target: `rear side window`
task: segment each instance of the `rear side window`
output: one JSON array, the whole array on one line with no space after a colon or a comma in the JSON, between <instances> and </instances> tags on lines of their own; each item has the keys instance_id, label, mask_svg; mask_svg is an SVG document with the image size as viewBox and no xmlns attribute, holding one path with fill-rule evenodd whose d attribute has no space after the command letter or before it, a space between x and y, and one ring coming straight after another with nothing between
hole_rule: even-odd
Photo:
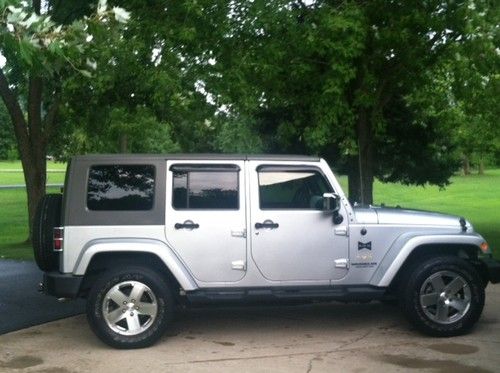
<instances>
[{"instance_id":1,"label":"rear side window","mask_svg":"<svg viewBox=\"0 0 500 373\"><path fill-rule=\"evenodd\" d=\"M266 171L265 169L259 172L259 183L260 205L260 209L301 209L322 210L323 194L332 191L331 187L320 172L314 170L294 171Z\"/></svg>"},{"instance_id":2,"label":"rear side window","mask_svg":"<svg viewBox=\"0 0 500 373\"><path fill-rule=\"evenodd\" d=\"M153 165L100 165L90 167L89 174L87 192L87 207L91 210L133 211L144 210L152 210L154 199L155 175L155 169Z\"/></svg>"},{"instance_id":3,"label":"rear side window","mask_svg":"<svg viewBox=\"0 0 500 373\"><path fill-rule=\"evenodd\" d=\"M206 168L200 167L185 168L184 167L172 167L173 175L173 193L172 204L175 209L194 209L235 210L239 209L239 200L238 171L234 168L227 168L227 169L210 166Z\"/></svg>"}]
</instances>

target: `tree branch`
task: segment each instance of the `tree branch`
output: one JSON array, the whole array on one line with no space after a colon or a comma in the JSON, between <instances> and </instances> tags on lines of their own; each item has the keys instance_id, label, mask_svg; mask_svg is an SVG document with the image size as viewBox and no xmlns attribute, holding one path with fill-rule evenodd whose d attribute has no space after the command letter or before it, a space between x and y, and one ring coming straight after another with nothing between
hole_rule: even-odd
<instances>
[{"instance_id":1,"label":"tree branch","mask_svg":"<svg viewBox=\"0 0 500 373\"><path fill-rule=\"evenodd\" d=\"M32 1L33 5L34 12L38 15L40 15L41 11L41 0L34 0Z\"/></svg>"},{"instance_id":2,"label":"tree branch","mask_svg":"<svg viewBox=\"0 0 500 373\"><path fill-rule=\"evenodd\" d=\"M23 113L16 96L9 87L8 81L2 69L0 69L0 94L5 104L11 119L14 129L15 134L19 144L21 155L23 157L23 151L29 152L29 137L27 129L27 124Z\"/></svg>"}]
</instances>

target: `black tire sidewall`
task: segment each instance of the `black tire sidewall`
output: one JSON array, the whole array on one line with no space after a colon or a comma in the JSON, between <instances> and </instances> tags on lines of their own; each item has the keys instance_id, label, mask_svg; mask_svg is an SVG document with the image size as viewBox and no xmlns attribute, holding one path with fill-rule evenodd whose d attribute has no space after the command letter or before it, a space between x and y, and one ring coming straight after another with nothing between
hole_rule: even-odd
<instances>
[{"instance_id":1,"label":"black tire sidewall","mask_svg":"<svg viewBox=\"0 0 500 373\"><path fill-rule=\"evenodd\" d=\"M168 284L157 272L141 267L125 267L107 272L98 279L90 291L87 301L87 318L92 329L101 340L112 347L123 349L140 348L147 347L153 344L161 337L172 318L174 305L172 296ZM104 318L102 310L104 297L109 290L117 284L125 281L138 281L148 286L154 294L158 303L158 312L153 323L148 329L141 333L133 336L126 336L118 334L109 328Z\"/></svg>"},{"instance_id":2,"label":"black tire sidewall","mask_svg":"<svg viewBox=\"0 0 500 373\"><path fill-rule=\"evenodd\" d=\"M403 294L403 309L410 322L414 325L421 331L429 335L439 337L446 337L460 335L465 333L470 330L479 318L483 310L485 297L481 279L473 267L465 261L459 258L446 256L429 259L416 267L411 274L409 278ZM461 276L467 283L471 291L471 302L470 307L466 315L456 322L449 324L439 324L428 318L420 304L420 289L425 280L434 273L440 271L451 271Z\"/></svg>"}]
</instances>

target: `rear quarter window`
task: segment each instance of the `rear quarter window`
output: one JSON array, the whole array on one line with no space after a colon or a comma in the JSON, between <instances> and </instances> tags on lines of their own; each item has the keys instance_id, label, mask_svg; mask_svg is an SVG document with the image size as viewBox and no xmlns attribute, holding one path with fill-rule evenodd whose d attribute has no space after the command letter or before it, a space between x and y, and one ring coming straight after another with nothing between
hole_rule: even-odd
<instances>
[{"instance_id":1,"label":"rear quarter window","mask_svg":"<svg viewBox=\"0 0 500 373\"><path fill-rule=\"evenodd\" d=\"M87 190L87 209L97 211L133 211L150 210L153 208L155 183L155 167L152 165L131 165L98 165L90 167L89 172Z\"/></svg>"}]
</instances>

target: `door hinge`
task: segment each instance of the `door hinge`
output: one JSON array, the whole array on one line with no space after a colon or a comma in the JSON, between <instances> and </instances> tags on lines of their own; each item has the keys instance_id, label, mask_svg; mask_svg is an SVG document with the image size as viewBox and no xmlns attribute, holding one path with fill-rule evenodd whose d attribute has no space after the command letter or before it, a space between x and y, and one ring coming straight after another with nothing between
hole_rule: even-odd
<instances>
[{"instance_id":1,"label":"door hinge","mask_svg":"<svg viewBox=\"0 0 500 373\"><path fill-rule=\"evenodd\" d=\"M231 230L231 236L234 237L239 237L246 238L246 229L242 229L244 230Z\"/></svg>"},{"instance_id":2,"label":"door hinge","mask_svg":"<svg viewBox=\"0 0 500 373\"><path fill-rule=\"evenodd\" d=\"M335 268L342 268L349 269L349 259L343 258L339 259L334 260L335 264Z\"/></svg>"},{"instance_id":3,"label":"door hinge","mask_svg":"<svg viewBox=\"0 0 500 373\"><path fill-rule=\"evenodd\" d=\"M348 228L344 226L345 227L338 227L334 229L334 231L335 235L344 236L348 236Z\"/></svg>"},{"instance_id":4,"label":"door hinge","mask_svg":"<svg viewBox=\"0 0 500 373\"><path fill-rule=\"evenodd\" d=\"M245 271L246 269L246 262L243 260L232 261L232 269L234 270L238 270Z\"/></svg>"}]
</instances>

